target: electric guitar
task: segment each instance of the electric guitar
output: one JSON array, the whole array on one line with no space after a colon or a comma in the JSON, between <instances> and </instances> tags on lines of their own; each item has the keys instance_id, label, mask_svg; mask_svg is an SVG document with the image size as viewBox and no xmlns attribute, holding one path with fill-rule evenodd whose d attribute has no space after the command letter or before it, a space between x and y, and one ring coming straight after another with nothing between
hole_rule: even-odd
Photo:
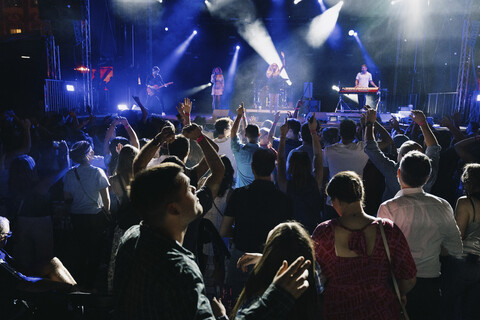
<instances>
[{"instance_id":1,"label":"electric guitar","mask_svg":"<svg viewBox=\"0 0 480 320\"><path fill-rule=\"evenodd\" d=\"M169 85L173 84L173 82L169 82L162 85L147 85L147 94L150 96L152 96L156 94L160 88L169 86Z\"/></svg>"}]
</instances>

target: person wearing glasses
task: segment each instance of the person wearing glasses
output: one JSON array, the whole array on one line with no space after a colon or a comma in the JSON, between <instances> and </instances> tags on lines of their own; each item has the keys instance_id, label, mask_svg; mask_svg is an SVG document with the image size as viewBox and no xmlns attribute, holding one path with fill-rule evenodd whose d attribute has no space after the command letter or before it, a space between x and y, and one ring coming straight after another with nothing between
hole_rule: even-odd
<instances>
[{"instance_id":1,"label":"person wearing glasses","mask_svg":"<svg viewBox=\"0 0 480 320\"><path fill-rule=\"evenodd\" d=\"M12 235L10 228L10 223L7 218L0 216L0 284L0 295L3 296L6 294L13 296L18 292L49 292L53 291L60 292L71 292L77 290L77 283L59 259L55 257L45 264L37 269L35 273L28 276L23 274L18 268L13 257L8 254L4 249L8 240Z\"/></svg>"}]
</instances>

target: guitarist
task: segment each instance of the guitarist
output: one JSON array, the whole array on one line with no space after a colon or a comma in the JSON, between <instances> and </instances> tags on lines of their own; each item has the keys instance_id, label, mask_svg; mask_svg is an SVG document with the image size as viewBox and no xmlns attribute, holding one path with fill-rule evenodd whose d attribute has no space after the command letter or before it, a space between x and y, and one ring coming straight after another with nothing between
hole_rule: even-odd
<instances>
[{"instance_id":1,"label":"guitarist","mask_svg":"<svg viewBox=\"0 0 480 320\"><path fill-rule=\"evenodd\" d=\"M160 73L160 69L157 65L152 68L152 76L147 78L147 96L146 105L156 112L161 111L164 115L165 108L163 99L162 88L170 84L164 82Z\"/></svg>"}]
</instances>

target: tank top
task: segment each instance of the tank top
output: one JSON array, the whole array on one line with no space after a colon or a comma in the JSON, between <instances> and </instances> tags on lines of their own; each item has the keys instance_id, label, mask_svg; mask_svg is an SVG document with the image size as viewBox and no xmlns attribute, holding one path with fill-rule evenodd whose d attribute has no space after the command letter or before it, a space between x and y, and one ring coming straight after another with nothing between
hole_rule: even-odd
<instances>
[{"instance_id":1,"label":"tank top","mask_svg":"<svg viewBox=\"0 0 480 320\"><path fill-rule=\"evenodd\" d=\"M465 239L463 239L464 253L474 254L475 255L480 256L480 221L476 217L476 210L474 202L472 198L468 197L473 207L474 213L473 221L470 223L468 223L465 233Z\"/></svg>"}]
</instances>

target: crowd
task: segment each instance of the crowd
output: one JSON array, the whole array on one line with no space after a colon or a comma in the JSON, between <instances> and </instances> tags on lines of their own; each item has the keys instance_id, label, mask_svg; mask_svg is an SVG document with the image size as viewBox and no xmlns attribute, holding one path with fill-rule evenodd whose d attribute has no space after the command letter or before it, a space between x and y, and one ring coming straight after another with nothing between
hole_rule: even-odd
<instances>
[{"instance_id":1,"label":"crowd","mask_svg":"<svg viewBox=\"0 0 480 320\"><path fill-rule=\"evenodd\" d=\"M442 118L440 127L432 125L421 110L412 111L409 124L402 127L394 117L385 127L377 119L376 111L367 106L359 123L346 119L337 126L327 125L310 113L304 119L298 114L302 104L299 100L294 113L281 120L280 112L260 126L249 122L242 103L236 111L235 119L220 118L211 127L191 118L192 103L188 98L179 104L177 121L169 121L148 112L137 98L142 114L129 111L99 119L92 114L81 122L73 111L66 115L48 113L40 117L21 118L11 111L0 113L0 312L6 319L18 317L19 309L30 309L36 293L57 293L52 299L80 293L93 298L103 294L113 299L104 317L115 319L480 319L480 217L475 216L480 204L480 147L477 123L471 122L463 132L455 116ZM18 299L31 302L19 307ZM32 314L43 308L38 304ZM49 312L63 308L56 305Z\"/></svg>"}]
</instances>

